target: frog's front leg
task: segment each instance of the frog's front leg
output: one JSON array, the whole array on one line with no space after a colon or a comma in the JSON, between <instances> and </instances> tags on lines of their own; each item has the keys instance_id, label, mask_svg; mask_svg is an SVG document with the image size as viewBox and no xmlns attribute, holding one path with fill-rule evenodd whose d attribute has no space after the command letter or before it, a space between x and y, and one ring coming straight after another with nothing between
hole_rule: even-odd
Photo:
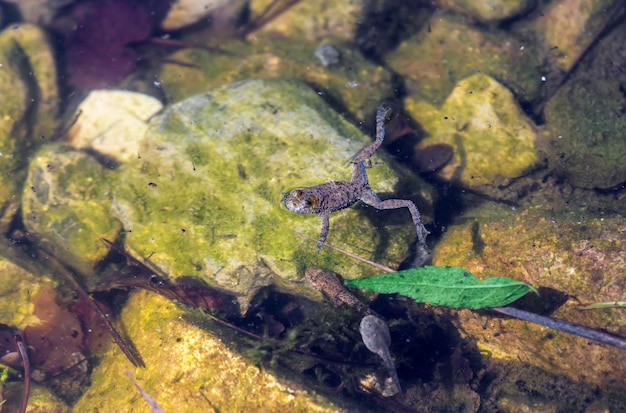
<instances>
[{"instance_id":1,"label":"frog's front leg","mask_svg":"<svg viewBox=\"0 0 626 413\"><path fill-rule=\"evenodd\" d=\"M317 245L317 249L318 253L319 253L323 245L322 243L325 242L329 231L330 222L329 221L329 213L327 212L324 212L317 214L320 219L321 223L321 229L320 234Z\"/></svg>"},{"instance_id":2,"label":"frog's front leg","mask_svg":"<svg viewBox=\"0 0 626 413\"><path fill-rule=\"evenodd\" d=\"M394 199L390 199L383 201L370 189L367 189L361 195L360 200L366 204L382 210L385 209L396 209L405 207L409 209L417 234L418 240L422 245L426 246L426 237L429 233L421 221L421 216L415 204L411 200Z\"/></svg>"}]
</instances>

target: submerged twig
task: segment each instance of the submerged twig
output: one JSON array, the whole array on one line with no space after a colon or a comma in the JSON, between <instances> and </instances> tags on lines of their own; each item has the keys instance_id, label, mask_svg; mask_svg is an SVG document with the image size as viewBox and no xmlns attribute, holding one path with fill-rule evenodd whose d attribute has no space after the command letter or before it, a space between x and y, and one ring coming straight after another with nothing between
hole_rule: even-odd
<instances>
[{"instance_id":1,"label":"submerged twig","mask_svg":"<svg viewBox=\"0 0 626 413\"><path fill-rule=\"evenodd\" d=\"M511 307L497 307L491 309L497 312L519 319L548 327L567 333L575 335L626 350L626 339L619 337L594 329L554 318L543 316L530 312Z\"/></svg>"},{"instance_id":2,"label":"submerged twig","mask_svg":"<svg viewBox=\"0 0 626 413\"><path fill-rule=\"evenodd\" d=\"M618 348L626 349L626 339L591 328L550 317L543 316L530 312L511 307L492 307L491 310L522 320L547 327L570 334L585 338ZM343 253L352 258L371 265L386 272L394 272L395 270L380 264L371 261L352 253L350 253L339 248L323 243L323 245ZM296 232L300 235L315 242L316 240L303 234Z\"/></svg>"},{"instance_id":3,"label":"submerged twig","mask_svg":"<svg viewBox=\"0 0 626 413\"><path fill-rule=\"evenodd\" d=\"M126 372L126 374L139 392L146 402L151 406L152 410L156 413L165 413L165 410L162 409L155 400L150 397L139 385L132 377L132 373L128 372Z\"/></svg>"},{"instance_id":4,"label":"submerged twig","mask_svg":"<svg viewBox=\"0 0 626 413\"><path fill-rule=\"evenodd\" d=\"M217 312L227 317L237 317L239 313L239 304L235 295L223 289L211 286L198 278L187 276L180 276L173 283L166 274L159 275L158 272L136 259L121 247L105 239L101 239L105 244L126 258L126 268L113 277L99 283L90 291L106 291L116 288L121 289L137 287L155 292L169 299L178 301L191 307Z\"/></svg>"},{"instance_id":5,"label":"submerged twig","mask_svg":"<svg viewBox=\"0 0 626 413\"><path fill-rule=\"evenodd\" d=\"M21 401L19 413L25 413L27 408L30 389L31 381L30 361L28 357L27 350L21 337L21 336L16 334L13 337L22 360L24 368L24 382Z\"/></svg>"},{"instance_id":6,"label":"submerged twig","mask_svg":"<svg viewBox=\"0 0 626 413\"><path fill-rule=\"evenodd\" d=\"M368 264L373 267L386 272L394 272L395 270L383 265L367 259L345 250L322 241L319 241L309 236L294 230L295 233L305 238L315 242L318 242L324 246L339 252L354 259Z\"/></svg>"},{"instance_id":7,"label":"submerged twig","mask_svg":"<svg viewBox=\"0 0 626 413\"><path fill-rule=\"evenodd\" d=\"M626 308L626 301L615 301L613 302L602 302L594 303L589 305L578 307L579 310L591 310L595 309L616 308Z\"/></svg>"}]
</instances>

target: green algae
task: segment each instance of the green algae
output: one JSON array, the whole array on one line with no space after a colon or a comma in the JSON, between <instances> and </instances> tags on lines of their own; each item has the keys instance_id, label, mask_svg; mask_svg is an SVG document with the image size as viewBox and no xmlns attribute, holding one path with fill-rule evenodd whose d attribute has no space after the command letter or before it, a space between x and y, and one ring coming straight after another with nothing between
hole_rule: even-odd
<instances>
[{"instance_id":1,"label":"green algae","mask_svg":"<svg viewBox=\"0 0 626 413\"><path fill-rule=\"evenodd\" d=\"M444 0L438 5L443 8L453 10L464 14L483 23L496 23L504 20L511 19L528 11L534 6L532 1L526 0L504 0L493 2L479 2L468 0L460 0L456 1Z\"/></svg>"},{"instance_id":2,"label":"green algae","mask_svg":"<svg viewBox=\"0 0 626 413\"><path fill-rule=\"evenodd\" d=\"M101 238L116 240L122 225L110 214L112 175L92 157L82 152L72 150L61 144L44 145L33 157L29 166L28 175L22 197L23 203L22 207L25 226L38 240L44 248L85 275L93 273L93 266L106 255L108 248L101 242Z\"/></svg>"},{"instance_id":3,"label":"green algae","mask_svg":"<svg viewBox=\"0 0 626 413\"><path fill-rule=\"evenodd\" d=\"M163 65L160 76L167 96L172 101L178 101L200 92L211 90L230 82L248 79L297 79L312 85L331 101L337 102L356 118L374 124L368 117L374 114L379 100L393 94L394 87L391 72L366 60L350 44L330 38L326 39L324 44L333 45L341 54L340 62L326 67L313 55L319 43L311 41L294 41L293 39L259 38L256 44L233 42L223 45L229 53L212 53L189 49L175 53L171 58L175 61L184 61L194 66L182 67L171 64Z\"/></svg>"},{"instance_id":4,"label":"green algae","mask_svg":"<svg viewBox=\"0 0 626 413\"><path fill-rule=\"evenodd\" d=\"M25 166L25 159L45 141L41 137L52 134L56 125L58 98L58 90L56 82L56 66L45 35L41 30L34 26L26 24L0 32L0 59L2 63L0 70L0 95L2 99L0 110L0 176L2 180L0 187L0 202L2 213L0 220L3 231L18 209L20 188L26 175Z\"/></svg>"},{"instance_id":5,"label":"green algae","mask_svg":"<svg viewBox=\"0 0 626 413\"><path fill-rule=\"evenodd\" d=\"M397 49L387 55L390 68L402 75L406 82L408 95L413 99L426 101L434 105L441 105L459 81L476 73L484 73L511 89L518 99L531 101L539 96L541 83L541 55L521 47L526 42L507 33L494 30L488 32L469 26L459 18L444 14L435 14L421 31L400 44Z\"/></svg>"},{"instance_id":6,"label":"green algae","mask_svg":"<svg viewBox=\"0 0 626 413\"><path fill-rule=\"evenodd\" d=\"M2 314L2 323L15 327L22 330L27 326L38 322L37 317L33 315L34 306L32 302L32 299L44 285L51 283L49 279L40 274L36 276L25 270L13 263L2 257L0 260L0 314Z\"/></svg>"},{"instance_id":7,"label":"green algae","mask_svg":"<svg viewBox=\"0 0 626 413\"><path fill-rule=\"evenodd\" d=\"M239 355L231 350L219 339L204 329L186 321L185 312L174 303L154 294L144 291L133 292L120 317L133 342L146 362L146 369L133 369L118 349L113 347L95 369L92 378L93 384L74 407L74 411L128 411L129 407L135 412L148 412L152 410L139 395L126 376L126 371L132 371L137 382L166 412L185 411L209 411L216 410L224 413L246 411L335 412L343 410L311 391L294 389L289 381L279 379L272 374L247 362Z\"/></svg>"},{"instance_id":8,"label":"green algae","mask_svg":"<svg viewBox=\"0 0 626 413\"><path fill-rule=\"evenodd\" d=\"M45 412L64 413L69 413L73 411L71 407L63 401L48 387L35 383L31 383L28 401L28 406L26 412L33 413ZM22 390L23 382L12 382L5 385L3 392L3 410L13 412L18 412L22 396Z\"/></svg>"},{"instance_id":9,"label":"green algae","mask_svg":"<svg viewBox=\"0 0 626 413\"><path fill-rule=\"evenodd\" d=\"M293 41L302 40L313 42L323 39L334 38L349 42L354 40L362 23L363 15L363 9L367 6L367 2L361 0L346 2L338 2L330 0L322 0L314 2L298 2L247 37L249 41L258 41L259 37L272 41L278 38L289 39ZM251 4L251 11L253 15L263 13L268 7L272 7L272 0L259 0Z\"/></svg>"},{"instance_id":10,"label":"green algae","mask_svg":"<svg viewBox=\"0 0 626 413\"><path fill-rule=\"evenodd\" d=\"M626 169L624 161L626 157L626 141L624 137L626 126L626 119L616 112L616 102L623 101L623 95L620 91L620 82L608 79L594 79L593 82L580 79L566 83L545 107L547 133L545 145L551 165L561 175L567 178L573 185L584 188L611 188L626 181Z\"/></svg>"},{"instance_id":11,"label":"green algae","mask_svg":"<svg viewBox=\"0 0 626 413\"><path fill-rule=\"evenodd\" d=\"M511 92L485 74L475 74L459 82L440 108L436 108L424 101L418 101L410 97L405 99L407 110L420 124L429 136L420 143L421 147L437 143L445 143L455 148L453 158L439 174L449 180L456 180L468 187L475 187L480 190L483 185L496 183L505 178L514 178L520 176L533 167L538 161L535 145L537 131L533 124L524 114L515 101Z\"/></svg>"}]
</instances>

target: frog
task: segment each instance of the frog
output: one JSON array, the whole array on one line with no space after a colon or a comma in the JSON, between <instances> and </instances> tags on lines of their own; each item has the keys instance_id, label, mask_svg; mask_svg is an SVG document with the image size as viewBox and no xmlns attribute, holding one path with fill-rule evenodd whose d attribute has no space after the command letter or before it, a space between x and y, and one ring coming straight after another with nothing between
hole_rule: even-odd
<instances>
[{"instance_id":1,"label":"frog","mask_svg":"<svg viewBox=\"0 0 626 413\"><path fill-rule=\"evenodd\" d=\"M309 267L305 272L305 279L313 288L327 295L333 304L337 307L344 305L355 309L356 311L365 315L378 315L372 310L345 287L338 275L330 271L315 267Z\"/></svg>"},{"instance_id":2,"label":"frog","mask_svg":"<svg viewBox=\"0 0 626 413\"><path fill-rule=\"evenodd\" d=\"M372 314L368 314L363 317L361 321L359 330L363 341L368 350L378 355L383 360L383 364L390 374L391 384L388 388L388 395L402 394L402 391L395 367L392 360L389 348L391 342L389 329L386 322L380 317Z\"/></svg>"},{"instance_id":3,"label":"frog","mask_svg":"<svg viewBox=\"0 0 626 413\"><path fill-rule=\"evenodd\" d=\"M329 215L333 212L347 208L359 201L380 210L405 208L409 210L416 231L419 244L426 247L426 237L429 233L422 222L420 212L413 201L405 199L391 199L381 200L370 186L366 168L371 167L370 159L383 143L385 136L385 118L391 110L388 106L383 104L378 107L376 114L376 137L373 143L361 150L353 159L353 168L350 181L332 181L309 187L297 187L283 194L282 202L289 211L302 214L316 214L322 223L317 245L318 254L327 238L330 227Z\"/></svg>"}]
</instances>

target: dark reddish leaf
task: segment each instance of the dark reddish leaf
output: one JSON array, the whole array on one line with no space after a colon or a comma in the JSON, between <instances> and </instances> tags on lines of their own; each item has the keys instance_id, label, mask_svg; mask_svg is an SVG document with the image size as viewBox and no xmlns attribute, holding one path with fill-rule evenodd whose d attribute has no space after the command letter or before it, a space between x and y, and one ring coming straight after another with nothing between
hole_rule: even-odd
<instances>
[{"instance_id":1,"label":"dark reddish leaf","mask_svg":"<svg viewBox=\"0 0 626 413\"><path fill-rule=\"evenodd\" d=\"M77 25L67 38L67 61L69 68L71 85L83 88L100 88L116 84L133 71L140 56L132 44L148 40L155 26L163 17L169 7L168 2L161 0L146 1L120 0L93 0L78 3L72 13Z\"/></svg>"},{"instance_id":2,"label":"dark reddish leaf","mask_svg":"<svg viewBox=\"0 0 626 413\"><path fill-rule=\"evenodd\" d=\"M163 276L157 275L154 271L131 256L123 249L107 240L102 241L127 258L127 266L121 270L114 276L99 283L91 292L101 292L113 289L140 288L150 290L170 299L176 300L188 306L216 312L227 317L234 317L239 316L239 303L233 294L218 288L210 286L202 280L194 277L184 276L178 278L173 282Z\"/></svg>"},{"instance_id":3,"label":"dark reddish leaf","mask_svg":"<svg viewBox=\"0 0 626 413\"><path fill-rule=\"evenodd\" d=\"M51 286L45 285L37 294L33 300L34 309L33 314L39 318L40 323L28 326L24 329L24 338L31 351L31 364L36 365L48 374L53 376L76 365L76 354L84 354L82 326L76 316L65 307L60 305L57 301L57 293Z\"/></svg>"}]
</instances>

